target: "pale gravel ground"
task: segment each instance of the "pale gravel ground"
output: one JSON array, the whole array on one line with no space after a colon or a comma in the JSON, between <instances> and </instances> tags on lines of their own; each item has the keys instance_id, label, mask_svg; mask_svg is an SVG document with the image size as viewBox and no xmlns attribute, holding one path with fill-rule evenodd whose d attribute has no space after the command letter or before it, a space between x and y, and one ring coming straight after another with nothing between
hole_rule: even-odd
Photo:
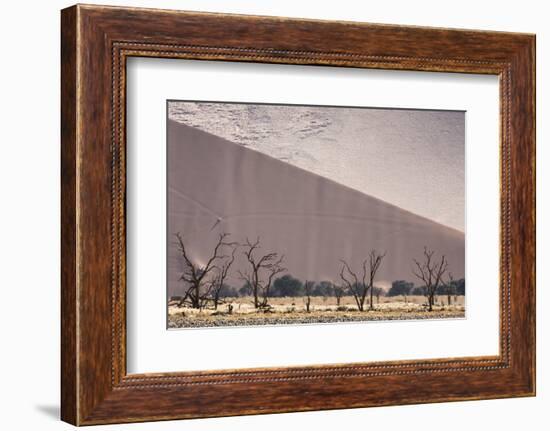
<instances>
[{"instance_id":1,"label":"pale gravel ground","mask_svg":"<svg viewBox=\"0 0 550 431\"><path fill-rule=\"evenodd\" d=\"M321 296L312 298L310 313L306 312L303 298L274 298L271 303L273 308L269 313L257 312L251 303L250 298L244 298L241 303L233 302L234 310L231 315L227 313L228 304L223 304L218 307L218 311L207 309L201 311L184 307L179 308L173 303L168 308L168 328L175 328L276 325L284 324L353 322L370 321L442 319L465 318L464 297L458 297L457 303L450 306L440 304L446 304L446 297L438 297L433 311L428 313L423 305L423 298L413 296L404 301L404 298L381 298L381 303L377 304L375 299L375 311L358 312L352 297L341 298L341 306L347 307L347 311L338 311L334 298L328 298L324 302Z\"/></svg>"},{"instance_id":2,"label":"pale gravel ground","mask_svg":"<svg viewBox=\"0 0 550 431\"><path fill-rule=\"evenodd\" d=\"M256 326L294 324L304 324L327 323L372 321L412 320L465 318L464 310L435 310L431 312L420 310L404 310L394 312L378 312L374 311L354 312L325 312L321 315L314 313L292 313L244 314L222 315L184 316L174 313L169 316L168 329L198 327Z\"/></svg>"}]
</instances>

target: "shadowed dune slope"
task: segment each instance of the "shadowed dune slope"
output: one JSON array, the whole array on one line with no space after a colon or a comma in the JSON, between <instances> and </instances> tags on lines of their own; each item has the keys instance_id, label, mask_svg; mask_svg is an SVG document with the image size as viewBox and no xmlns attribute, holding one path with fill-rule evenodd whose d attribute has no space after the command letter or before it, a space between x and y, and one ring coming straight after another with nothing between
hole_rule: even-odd
<instances>
[{"instance_id":1,"label":"shadowed dune slope","mask_svg":"<svg viewBox=\"0 0 550 431\"><path fill-rule=\"evenodd\" d=\"M455 278L464 277L464 234L365 194L242 146L174 121L168 120L168 296L182 294L183 286L178 280L183 265L174 242L176 232L183 233L188 253L198 262L206 262L220 232L230 232L232 240L242 242L247 237L254 241L259 236L261 240L261 252L275 251L285 255L285 266L292 275L301 279L338 281L340 259L344 259L359 273L362 262L373 248L387 253L377 276L380 284L402 279L418 282L411 273L412 259L422 257L423 246L427 246L447 256L450 270ZM245 258L240 253L232 272L246 268ZM240 287L243 283L234 276L229 279L230 284Z\"/></svg>"}]
</instances>

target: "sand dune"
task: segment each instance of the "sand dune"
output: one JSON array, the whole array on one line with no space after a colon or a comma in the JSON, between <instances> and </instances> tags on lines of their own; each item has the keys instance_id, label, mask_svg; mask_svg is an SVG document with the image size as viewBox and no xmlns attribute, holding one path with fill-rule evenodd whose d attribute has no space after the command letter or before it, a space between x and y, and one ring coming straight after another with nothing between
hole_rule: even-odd
<instances>
[{"instance_id":1,"label":"sand dune","mask_svg":"<svg viewBox=\"0 0 550 431\"><path fill-rule=\"evenodd\" d=\"M179 232L185 235L186 246L197 261L206 261L219 232L229 232L236 241L261 236L262 252L276 251L285 255L285 265L290 273L302 279L338 281L339 259L345 259L357 268L372 248L388 252L378 274L379 280L387 283L397 279L415 280L411 273L412 257L420 257L425 245L448 257L450 269L455 278L464 277L464 234L370 196L255 151L194 128L168 120L168 293L174 295L181 293L183 288L178 279L182 264L174 244L174 233ZM240 257L234 265L234 269L244 268L244 258ZM241 286L242 282L232 278L231 283Z\"/></svg>"}]
</instances>

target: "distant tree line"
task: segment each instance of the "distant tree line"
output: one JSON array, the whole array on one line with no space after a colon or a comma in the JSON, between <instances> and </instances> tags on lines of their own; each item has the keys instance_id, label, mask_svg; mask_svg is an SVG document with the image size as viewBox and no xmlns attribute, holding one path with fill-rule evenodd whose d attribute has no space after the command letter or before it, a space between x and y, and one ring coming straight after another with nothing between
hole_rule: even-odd
<instances>
[{"instance_id":1,"label":"distant tree line","mask_svg":"<svg viewBox=\"0 0 550 431\"><path fill-rule=\"evenodd\" d=\"M403 296L407 296L411 295L416 296L426 296L426 286L415 286L414 283L402 280L398 280L393 282L391 287L386 294L388 297ZM465 278L460 278L462 279L454 280L448 285L440 285L436 290L436 295L442 296L447 295L450 291L452 295L465 296Z\"/></svg>"},{"instance_id":2,"label":"distant tree line","mask_svg":"<svg viewBox=\"0 0 550 431\"><path fill-rule=\"evenodd\" d=\"M307 295L309 289L309 295L313 297L335 297L352 296L351 292L347 291L342 287L330 281L319 281L321 282L307 281L303 282L289 274L287 274L275 279L271 288L269 298L294 297L302 297ZM249 283L245 282L243 286L238 288L230 285L225 284L220 291L220 297L227 298L233 298L249 296L253 296L253 290ZM381 288L374 288L380 290L379 296L384 290Z\"/></svg>"},{"instance_id":3,"label":"distant tree line","mask_svg":"<svg viewBox=\"0 0 550 431\"><path fill-rule=\"evenodd\" d=\"M338 307L342 297L352 297L359 311L374 310L374 297L379 302L381 296L403 296L406 302L408 295L425 295L429 311L432 311L435 295L446 295L450 306L452 297L465 294L465 279L454 280L447 270L448 264L444 255L436 260L434 252L425 247L422 261L413 260L412 274L422 281L422 285L416 286L411 282L404 280L395 280L387 292L373 283L386 255L373 249L362 263L359 269L353 268L345 260L341 260L341 268L339 274L339 284L332 281L303 281L288 274L284 264L284 256L276 252L262 252L259 237L253 242L248 239L242 244L230 241L227 233L220 234L209 258L201 266L190 257L185 245L183 236L178 233L176 246L182 258L183 268L179 279L186 287L184 294L178 297L178 305L199 309L210 308L216 309L231 298L251 297L255 309L267 311L271 308L270 299L281 297L305 297L306 311L310 312L311 297L334 298ZM244 283L239 287L231 286L227 281L238 251L246 258L247 266L233 274L233 278L239 279ZM233 309L229 303L229 313Z\"/></svg>"}]
</instances>

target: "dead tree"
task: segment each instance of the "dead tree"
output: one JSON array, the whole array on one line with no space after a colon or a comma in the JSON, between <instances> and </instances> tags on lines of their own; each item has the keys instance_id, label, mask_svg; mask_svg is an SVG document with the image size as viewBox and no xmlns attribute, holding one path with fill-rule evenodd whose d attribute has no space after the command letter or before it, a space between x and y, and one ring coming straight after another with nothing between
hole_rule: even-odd
<instances>
[{"instance_id":1,"label":"dead tree","mask_svg":"<svg viewBox=\"0 0 550 431\"><path fill-rule=\"evenodd\" d=\"M307 279L304 284L304 288L306 297L305 302L306 308L306 312L310 314L311 296L311 295L313 287L313 282L309 282Z\"/></svg>"},{"instance_id":2,"label":"dead tree","mask_svg":"<svg viewBox=\"0 0 550 431\"><path fill-rule=\"evenodd\" d=\"M421 263L415 259L413 259L416 267L412 269L413 274L425 283L425 293L428 300L428 311L433 311L434 299L437 290L448 267L448 263L444 255L442 255L440 260L434 258L434 251L430 250L426 247L424 247L424 261Z\"/></svg>"},{"instance_id":3,"label":"dead tree","mask_svg":"<svg viewBox=\"0 0 550 431\"><path fill-rule=\"evenodd\" d=\"M353 296L359 311L364 311L364 305L368 289L368 283L366 282L367 274L367 259L362 263L363 273L360 280L356 273L351 270L347 262L342 259L341 261L343 265L340 272L340 277L342 280L345 287Z\"/></svg>"},{"instance_id":4,"label":"dead tree","mask_svg":"<svg viewBox=\"0 0 550 431\"><path fill-rule=\"evenodd\" d=\"M260 239L259 236L253 244L247 237L245 245L245 249L244 254L249 264L249 271L239 271L240 278L246 282L252 290L254 307L257 309L262 309L267 310L269 307L268 301L270 289L275 276L287 270L282 265L284 259L284 255L279 256L277 252L271 252L263 255L257 256L257 252L260 248Z\"/></svg>"},{"instance_id":5,"label":"dead tree","mask_svg":"<svg viewBox=\"0 0 550 431\"><path fill-rule=\"evenodd\" d=\"M349 291L351 292L356 302L359 311L364 311L364 305L367 293L370 291L370 299L369 310L373 310L373 294L375 277L385 255L385 253L381 254L374 250L370 251L369 258L363 261L362 268L363 269L361 280L350 268L345 260L340 260L343 264L340 274L340 277ZM367 262L369 267L367 272Z\"/></svg>"},{"instance_id":6,"label":"dead tree","mask_svg":"<svg viewBox=\"0 0 550 431\"><path fill-rule=\"evenodd\" d=\"M448 282L443 282L445 294L447 295L447 301L449 307L451 304L451 297L454 296L456 303L456 287L454 282L454 278L450 272L448 275Z\"/></svg>"},{"instance_id":7,"label":"dead tree","mask_svg":"<svg viewBox=\"0 0 550 431\"><path fill-rule=\"evenodd\" d=\"M220 295L224 286L224 283L227 278L230 269L235 260L235 254L239 245L234 245L231 253L231 257L218 266L217 274L213 279L212 288L211 292L214 308L216 311L220 303L221 305Z\"/></svg>"},{"instance_id":8,"label":"dead tree","mask_svg":"<svg viewBox=\"0 0 550 431\"><path fill-rule=\"evenodd\" d=\"M336 298L337 306L338 307L340 307L341 301L341 299L344 294L344 288L341 286L334 285L334 294Z\"/></svg>"},{"instance_id":9,"label":"dead tree","mask_svg":"<svg viewBox=\"0 0 550 431\"><path fill-rule=\"evenodd\" d=\"M191 308L202 309L209 295L212 286L211 279L213 271L218 269L217 263L222 260L228 257L222 254L223 247L234 246L235 243L226 242L226 238L230 235L226 233L220 234L217 242L209 258L204 265L196 263L189 255L184 243L183 236L178 232L176 235L177 241L176 245L183 259L183 270L179 280L185 282L187 286L187 290L181 299L178 305L188 304Z\"/></svg>"},{"instance_id":10,"label":"dead tree","mask_svg":"<svg viewBox=\"0 0 550 431\"><path fill-rule=\"evenodd\" d=\"M374 285L373 285L376 274L381 264L384 257L386 253L380 254L375 250L371 250L369 257L369 277L370 299L370 310L374 310L373 301ZM378 296L379 298L379 293Z\"/></svg>"}]
</instances>

